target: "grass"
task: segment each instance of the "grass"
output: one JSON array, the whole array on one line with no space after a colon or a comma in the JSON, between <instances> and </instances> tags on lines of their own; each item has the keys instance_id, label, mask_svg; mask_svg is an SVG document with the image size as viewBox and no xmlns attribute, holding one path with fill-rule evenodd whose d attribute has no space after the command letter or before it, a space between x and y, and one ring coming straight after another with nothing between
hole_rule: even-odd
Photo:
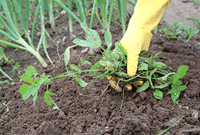
<instances>
[{"instance_id":1,"label":"grass","mask_svg":"<svg viewBox=\"0 0 200 135\"><path fill-rule=\"evenodd\" d=\"M6 20L4 17L0 16L0 22L3 26L5 30L0 29L0 33L6 37L6 40L0 40L0 43L4 45L9 46L27 51L36 57L43 67L47 67L47 64L41 56L39 52L39 48L40 49L42 44L43 44L43 48L47 57L51 62L53 64L49 56L47 51L46 36L46 31L44 25L44 5L45 7L44 1L40 1L37 6L37 8L34 15L34 19L32 25L31 33L32 35L30 37L29 24L29 18L30 14L29 9L30 1L28 0L24 3L21 2L23 1L16 1L8 0L10 1L2 0L0 7L2 7L5 14ZM37 46L36 48L34 44L33 43L34 38L33 38L37 17L40 10L41 26L41 36ZM24 33L28 41L27 43L26 40L22 38L22 35L21 30ZM18 27L21 25L22 29ZM25 6L27 8L22 8Z\"/></svg>"},{"instance_id":2,"label":"grass","mask_svg":"<svg viewBox=\"0 0 200 135\"><path fill-rule=\"evenodd\" d=\"M110 44L112 44L112 40L108 39L107 43L107 47L106 49L101 46L102 43L100 37L96 31L88 28L82 25L82 27L86 33L86 40L76 39L73 41L76 45L84 47L89 47L93 49L97 47L102 54L101 59L94 64L89 71L83 71L88 72L90 76L94 76L96 82L97 78L109 77L110 83L116 90L121 92L122 90L117 82L121 82L123 85L128 83L132 85L137 87L137 91L138 93L146 90L150 88L155 90L154 95L155 99L162 99L163 95L162 90L171 87L171 88L167 94L170 94L173 102L175 103L180 95L181 91L185 90L187 87L180 81L185 75L189 67L185 65L180 66L176 72L162 62L157 62L156 59L160 53L159 53L154 56L150 56L149 54L141 53L141 54L138 60L139 62L138 71L135 77L129 78L126 73L127 60L127 56L126 52L120 43L116 42L114 50L110 50ZM82 70L75 65L70 65L72 69L77 72L73 72L68 70L64 75L66 76L76 77L76 74L81 74ZM69 53L66 53L67 58L66 63L66 67L70 58ZM137 86L138 81L144 82L143 86ZM83 81L79 81L75 80L83 87L88 85L81 85L80 82L87 84ZM108 76L114 76L113 77ZM126 85L122 86L123 87Z\"/></svg>"}]
</instances>

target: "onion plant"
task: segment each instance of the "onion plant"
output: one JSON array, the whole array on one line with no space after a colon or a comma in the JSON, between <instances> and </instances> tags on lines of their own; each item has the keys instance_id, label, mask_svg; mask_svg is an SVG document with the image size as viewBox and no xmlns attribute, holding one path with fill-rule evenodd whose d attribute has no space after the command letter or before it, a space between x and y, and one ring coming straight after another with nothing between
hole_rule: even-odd
<instances>
[{"instance_id":1,"label":"onion plant","mask_svg":"<svg viewBox=\"0 0 200 135\"><path fill-rule=\"evenodd\" d=\"M50 61L51 61L47 52L46 47L46 39L45 35L46 31L44 25L44 8L45 4L43 0L39 0L36 11L35 11L33 23L32 24L31 32L30 34L29 25L29 18L30 14L29 10L30 0L26 0L24 4L23 1L19 0L1 0L1 2L6 19L4 19L1 15L0 18L0 23L4 26L5 30L0 29L0 33L9 39L9 41L1 40L0 41L1 44L9 46L27 51L34 55L39 61L42 65L43 67L47 67L47 64L39 53L39 48L40 50L42 43L45 52ZM37 47L33 45L34 31L35 28L37 17L40 10L41 26L41 36L38 44ZM27 39L27 42L26 40L22 38L22 34L20 31L23 31L23 33ZM22 26L21 30L19 31L19 26ZM24 8L25 5L25 10ZM15 12L17 13L12 13Z\"/></svg>"}]
</instances>

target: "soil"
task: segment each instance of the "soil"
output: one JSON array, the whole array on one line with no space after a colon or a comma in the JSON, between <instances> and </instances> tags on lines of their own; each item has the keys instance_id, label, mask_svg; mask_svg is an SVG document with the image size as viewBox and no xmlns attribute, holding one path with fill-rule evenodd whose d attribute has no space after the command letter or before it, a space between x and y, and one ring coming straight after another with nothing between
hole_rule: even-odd
<instances>
[{"instance_id":1,"label":"soil","mask_svg":"<svg viewBox=\"0 0 200 135\"><path fill-rule=\"evenodd\" d=\"M48 90L56 95L51 97L61 110L53 110L52 107L46 104L43 98L44 93L47 89L46 86L42 86L39 91L35 106L34 107L32 97L27 100L23 101L19 89L23 83L16 75L12 77L14 79L15 85L11 86L1 85L0 90L0 109L4 106L1 104L5 101L7 102L13 99L8 106L9 110L4 109L0 114L0 134L5 135L9 134L24 135L32 134L35 135L86 135L94 135L98 134L105 135L144 135L155 135L166 129L183 116L185 117L182 119L166 132L166 135L196 135L200 134L200 81L199 75L200 69L200 46L196 45L199 41L196 37L186 43L179 40L167 40L163 34L157 33L152 39L149 52L153 55L159 52L163 52L157 60L163 62L167 65L175 69L182 65L188 65L189 69L186 75L181 81L188 86L187 90L182 92L178 105L173 103L170 96L165 94L168 92L164 90L164 98L161 100L156 100L153 96L154 90L150 89L139 94L134 91L125 91L123 105L122 102L123 94L116 91L110 87L107 79L100 79L84 88L80 87L78 83L69 77L57 79L50 82ZM50 47L48 51L56 67L54 67L49 63L48 68L42 68L41 64L31 55L25 51L13 49L9 47L5 48L5 54L9 57L20 63L20 70L25 70L28 65L33 65L40 74L44 73L47 75L55 76L66 71L63 60L58 62L59 58L58 51L61 56L67 47L73 45L72 39L75 38L68 33L67 15L61 15L56 21L56 28L52 30L46 27L52 38L57 40L66 37L66 41L61 41L59 45L55 45L48 41ZM77 47L72 52L70 63L79 64L79 58L82 57L95 64L96 59L87 57L90 54L81 54L81 50L85 48ZM121 40L122 30L119 23L112 24L111 31L113 35L113 42ZM74 22L74 31L73 35L80 38L84 38L84 33L77 22ZM93 78L84 73L81 77L85 82L91 82ZM10 75L12 67L5 64L1 68ZM101 28L97 23L93 26L100 34L103 38L103 33ZM48 61L43 51L41 51L41 55ZM89 69L91 66L84 66L83 69ZM36 34L35 41L39 40Z\"/></svg>"}]
</instances>

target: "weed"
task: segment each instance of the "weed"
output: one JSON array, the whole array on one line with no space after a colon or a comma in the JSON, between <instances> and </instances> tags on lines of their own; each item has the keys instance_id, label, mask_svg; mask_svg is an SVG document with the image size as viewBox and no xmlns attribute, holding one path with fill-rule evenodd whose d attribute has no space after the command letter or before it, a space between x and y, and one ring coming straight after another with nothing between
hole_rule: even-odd
<instances>
[{"instance_id":1,"label":"weed","mask_svg":"<svg viewBox=\"0 0 200 135\"><path fill-rule=\"evenodd\" d=\"M0 72L5 76L12 81L13 81L11 77L8 76L10 75L8 75L2 70L1 65L3 62L3 58L5 58L4 51L2 47L0 47ZM7 58L6 57L6 59L7 59Z\"/></svg>"},{"instance_id":2,"label":"weed","mask_svg":"<svg viewBox=\"0 0 200 135\"><path fill-rule=\"evenodd\" d=\"M1 104L3 104L3 108L1 108L0 112L1 112L6 108L7 113L9 111L8 104L14 99L11 99L7 104L5 100L3 103Z\"/></svg>"},{"instance_id":3,"label":"weed","mask_svg":"<svg viewBox=\"0 0 200 135\"><path fill-rule=\"evenodd\" d=\"M190 16L186 16L186 18L191 19L192 19L197 28L200 30L200 18L198 19L196 19Z\"/></svg>"},{"instance_id":4,"label":"weed","mask_svg":"<svg viewBox=\"0 0 200 135\"><path fill-rule=\"evenodd\" d=\"M117 86L121 83L123 88L127 84L131 84L132 86L137 87L137 93L147 90L149 87L155 90L154 95L155 99L162 99L163 95L162 90L172 87L168 94L171 94L172 100L175 103L179 96L181 91L185 90L187 87L181 83L180 79L184 77L189 67L185 65L179 66L177 73L170 71L173 70L162 62L157 62L156 59L160 53L158 53L154 56L150 56L149 54L142 52L138 60L139 64L138 69L136 76L129 78L126 73L127 59L127 54L125 50L121 44L117 42L115 44L115 50L110 50L112 42L109 37L106 42L107 44L107 50L101 47L101 40L97 32L86 27L82 26L86 33L86 40L76 39L73 42L78 45L84 47L96 48L100 48L100 52L102 52L102 56L100 60L95 63L91 68L89 72L89 76L96 76L94 81L100 78L108 76L109 80L113 82L113 84L118 85L115 87L119 88L121 86ZM72 69L81 72L78 68L73 67ZM140 86L138 84L140 81L145 83ZM67 63L69 59L68 56ZM72 74L69 72L68 70L69 74ZM100 71L103 70L103 72ZM121 89L118 90L121 91Z\"/></svg>"},{"instance_id":5,"label":"weed","mask_svg":"<svg viewBox=\"0 0 200 135\"><path fill-rule=\"evenodd\" d=\"M187 2L191 2L195 4L193 5L199 5L200 4L200 0L190 0Z\"/></svg>"},{"instance_id":6,"label":"weed","mask_svg":"<svg viewBox=\"0 0 200 135\"><path fill-rule=\"evenodd\" d=\"M50 79L50 75L45 76L44 72L40 77L37 77L38 73L34 67L32 66L28 66L23 76L20 76L20 79L29 84L22 84L20 88L20 94L22 95L22 99L24 100L28 99L32 94L33 98L33 102L34 106L37 98L38 92L38 91L43 83L44 85L48 84L51 81ZM47 90L44 95L44 99L47 104L50 105L54 105L53 109L59 109L57 105L55 103L51 98L50 95L55 95L55 94L48 91L48 85L47 86Z\"/></svg>"},{"instance_id":7,"label":"weed","mask_svg":"<svg viewBox=\"0 0 200 135\"><path fill-rule=\"evenodd\" d=\"M193 36L199 32L199 30L193 29L189 26L184 23L179 23L176 21L173 22L169 25L172 27L168 28L163 26L159 26L163 29L160 30L160 32L165 34L167 39L176 39L178 38L183 39L181 38L187 39L188 42Z\"/></svg>"}]
</instances>

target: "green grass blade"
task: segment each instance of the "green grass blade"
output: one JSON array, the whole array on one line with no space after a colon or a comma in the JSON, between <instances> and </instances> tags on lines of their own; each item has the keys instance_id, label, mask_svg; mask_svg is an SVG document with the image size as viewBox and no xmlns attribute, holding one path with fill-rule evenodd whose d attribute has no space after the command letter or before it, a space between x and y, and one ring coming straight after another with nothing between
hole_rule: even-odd
<instances>
[{"instance_id":1,"label":"green grass blade","mask_svg":"<svg viewBox=\"0 0 200 135\"><path fill-rule=\"evenodd\" d=\"M29 14L30 8L29 10L30 1L28 0L26 0L26 28L25 26L26 30L27 31L28 31L29 25Z\"/></svg>"},{"instance_id":2,"label":"green grass blade","mask_svg":"<svg viewBox=\"0 0 200 135\"><path fill-rule=\"evenodd\" d=\"M126 0L124 1L125 0L121 0L120 3L121 17L122 22L120 23L122 23L123 33L124 34L125 34L126 28Z\"/></svg>"},{"instance_id":3,"label":"green grass blade","mask_svg":"<svg viewBox=\"0 0 200 135\"><path fill-rule=\"evenodd\" d=\"M94 0L92 11L90 23L90 30L92 28L94 17L97 6L97 0Z\"/></svg>"},{"instance_id":4,"label":"green grass blade","mask_svg":"<svg viewBox=\"0 0 200 135\"><path fill-rule=\"evenodd\" d=\"M45 4L43 0L40 7L40 11L41 25L41 32L44 36L42 41L43 45L43 48L46 55L49 60L52 64L54 66L53 62L52 61L49 56L48 52L47 51L47 46L48 48L45 34L45 30L44 17L45 15L44 10Z\"/></svg>"},{"instance_id":5,"label":"green grass blade","mask_svg":"<svg viewBox=\"0 0 200 135\"><path fill-rule=\"evenodd\" d=\"M82 24L83 23L74 13L61 2L58 0L52 0L63 9L71 16L79 23Z\"/></svg>"},{"instance_id":6,"label":"green grass blade","mask_svg":"<svg viewBox=\"0 0 200 135\"><path fill-rule=\"evenodd\" d=\"M47 4L49 15L50 20L51 28L55 28L55 25L53 13L53 7L52 0L47 0L44 2L47 2Z\"/></svg>"},{"instance_id":7,"label":"green grass blade","mask_svg":"<svg viewBox=\"0 0 200 135\"><path fill-rule=\"evenodd\" d=\"M0 33L10 39L16 42L17 42L17 39L14 38L4 31L0 29Z\"/></svg>"},{"instance_id":8,"label":"green grass blade","mask_svg":"<svg viewBox=\"0 0 200 135\"><path fill-rule=\"evenodd\" d=\"M8 4L6 0L2 0L2 5L6 16L9 24L13 32L19 37L20 37L20 36L14 24L9 10L10 10L10 6L9 8Z\"/></svg>"},{"instance_id":9,"label":"green grass blade","mask_svg":"<svg viewBox=\"0 0 200 135\"><path fill-rule=\"evenodd\" d=\"M19 33L19 27L18 23L17 12L14 6L13 0L9 0L10 4L10 8L11 6L10 10L12 14L13 20L18 31Z\"/></svg>"},{"instance_id":10,"label":"green grass blade","mask_svg":"<svg viewBox=\"0 0 200 135\"><path fill-rule=\"evenodd\" d=\"M27 37L29 43L32 48L35 49L33 43L33 41L32 41L28 31L28 26L26 26L24 15L23 10L23 4L21 0L19 0L18 4L17 1L14 1L14 4L16 9L21 23L25 33ZM29 12L28 11L28 16L29 16ZM29 20L29 19L28 17L28 22Z\"/></svg>"},{"instance_id":11,"label":"green grass blade","mask_svg":"<svg viewBox=\"0 0 200 135\"><path fill-rule=\"evenodd\" d=\"M43 0L40 0L37 6L37 7L36 11L34 15L34 19L32 25L32 30L31 39L33 42L34 38L34 33L36 24L37 18L40 8L42 1Z\"/></svg>"},{"instance_id":12,"label":"green grass blade","mask_svg":"<svg viewBox=\"0 0 200 135\"><path fill-rule=\"evenodd\" d=\"M8 77L10 76L6 74L1 68L0 66L0 71L1 73L12 81L14 80L10 77Z\"/></svg>"},{"instance_id":13,"label":"green grass blade","mask_svg":"<svg viewBox=\"0 0 200 135\"><path fill-rule=\"evenodd\" d=\"M69 29L70 33L73 31L72 18L73 17L69 16ZM68 0L68 7L71 11L72 7L72 0Z\"/></svg>"},{"instance_id":14,"label":"green grass blade","mask_svg":"<svg viewBox=\"0 0 200 135\"><path fill-rule=\"evenodd\" d=\"M111 0L110 5L110 10L108 22L107 29L108 30L110 31L110 26L112 18L113 10L114 0Z\"/></svg>"},{"instance_id":15,"label":"green grass blade","mask_svg":"<svg viewBox=\"0 0 200 135\"><path fill-rule=\"evenodd\" d=\"M2 40L0 40L1 45L2 44L6 44L5 45L9 46L20 49L24 50L28 50L24 47L22 47L18 45L12 43Z\"/></svg>"},{"instance_id":16,"label":"green grass blade","mask_svg":"<svg viewBox=\"0 0 200 135\"><path fill-rule=\"evenodd\" d=\"M84 6L82 0L79 0L80 10L82 18L82 21L86 24L87 19L86 18L86 14L84 8Z\"/></svg>"}]
</instances>

